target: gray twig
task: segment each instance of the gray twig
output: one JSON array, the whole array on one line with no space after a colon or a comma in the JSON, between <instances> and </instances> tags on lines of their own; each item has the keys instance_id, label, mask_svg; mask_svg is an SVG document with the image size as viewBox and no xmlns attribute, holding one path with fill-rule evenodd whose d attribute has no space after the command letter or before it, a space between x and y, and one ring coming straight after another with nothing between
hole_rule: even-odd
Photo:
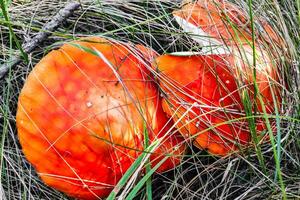
<instances>
[{"instance_id":1,"label":"gray twig","mask_svg":"<svg viewBox=\"0 0 300 200\"><path fill-rule=\"evenodd\" d=\"M76 2L72 2L68 4L57 13L52 19L52 20L47 23L43 26L41 31L35 36L27 42L22 45L23 51L27 54L33 51L37 46L39 44L49 37L54 30L67 18L72 15L74 11L80 7L80 3ZM12 62L1 65L0 70L0 79L6 74L11 67L13 67L18 64L22 61L20 53L19 55L12 58Z\"/></svg>"}]
</instances>

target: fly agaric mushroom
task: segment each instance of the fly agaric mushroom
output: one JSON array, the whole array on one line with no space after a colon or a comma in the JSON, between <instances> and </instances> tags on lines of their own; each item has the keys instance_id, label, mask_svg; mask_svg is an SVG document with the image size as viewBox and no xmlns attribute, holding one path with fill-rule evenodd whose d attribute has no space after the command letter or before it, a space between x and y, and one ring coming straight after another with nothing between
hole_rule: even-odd
<instances>
[{"instance_id":1,"label":"fly agaric mushroom","mask_svg":"<svg viewBox=\"0 0 300 200\"><path fill-rule=\"evenodd\" d=\"M163 137L165 138L161 144L150 158L152 165L157 164L165 154L173 154L158 169L158 173L175 167L181 160L178 156L182 154L185 148L181 143L182 139L180 135L165 136L168 126L166 117L161 107L158 92L146 67L157 53L140 45L135 46L94 37L63 45L60 49L52 51L41 60L34 68L30 74L21 92L18 103L17 120L18 134L23 151L26 157L33 165L42 179L46 184L71 196L82 199L93 199L105 197L109 194L124 173L141 153L144 148L144 130L146 126L150 141Z\"/></svg>"},{"instance_id":2,"label":"fly agaric mushroom","mask_svg":"<svg viewBox=\"0 0 300 200\"><path fill-rule=\"evenodd\" d=\"M190 36L204 47L205 49L212 46L214 53L217 46L223 47L224 45L232 47L247 44L252 41L252 33L250 19L244 11L234 4L226 0L199 0L194 3L189 3L185 5L180 9L173 12L174 17L180 26L187 32L194 33ZM262 46L264 42L268 44L276 44L281 47L283 42L282 38L275 32L268 22L261 18L257 18L254 16L255 23L257 27L255 34L256 39Z\"/></svg>"},{"instance_id":3,"label":"fly agaric mushroom","mask_svg":"<svg viewBox=\"0 0 300 200\"><path fill-rule=\"evenodd\" d=\"M188 138L195 138L194 143L198 147L216 155L226 155L249 143L251 136L246 118L243 101L246 93L249 95L252 108L257 107L257 113L263 113L264 109L269 114L273 113L280 100L279 94L278 77L276 71L276 62L271 57L270 53L265 50L260 39L256 39L256 51L254 56L252 46L252 33L238 26L245 22L246 15L229 2L221 1L204 0L188 4L179 10L174 12L174 16L184 31L195 33L191 37L203 46L203 52L176 53L172 55L164 55L157 58L154 64L160 72L160 85L164 93L164 99L162 103L164 111L175 121L180 132ZM263 119L256 119L256 129L261 132L265 127ZM254 84L256 80L258 90L258 95L254 96ZM277 102L273 99L272 94L278 97ZM275 33L268 25L268 32ZM259 100L259 94L263 101L263 106ZM254 67L256 72L256 76L254 79ZM272 35L272 39L278 36Z\"/></svg>"}]
</instances>

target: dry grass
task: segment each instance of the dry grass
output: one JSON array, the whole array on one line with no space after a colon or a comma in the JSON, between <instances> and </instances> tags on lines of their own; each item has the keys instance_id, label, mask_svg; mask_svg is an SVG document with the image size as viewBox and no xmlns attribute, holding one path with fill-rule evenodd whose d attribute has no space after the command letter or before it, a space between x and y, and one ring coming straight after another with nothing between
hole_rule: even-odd
<instances>
[{"instance_id":1,"label":"dry grass","mask_svg":"<svg viewBox=\"0 0 300 200\"><path fill-rule=\"evenodd\" d=\"M195 50L198 46L189 35L182 32L171 15L171 11L181 5L173 1L146 1L121 3L117 1L96 1L83 0L81 9L77 11L44 42L28 55L28 64L24 62L11 69L7 75L0 80L0 139L0 160L1 174L0 193L3 199L68 199L67 197L43 184L39 179L33 167L27 162L22 153L17 136L15 117L18 95L27 76L33 67L46 53L66 42L82 36L97 35L123 41L142 44L153 48L159 53L166 53ZM250 150L247 154L231 157L217 158L191 146L181 165L175 169L163 174L155 174L152 179L153 199L162 199L281 199L283 194L282 190L276 176L276 168L271 144L263 144L261 147L266 169L264 173L255 152ZM267 1L254 1L254 16L261 16L269 20L274 28L280 33L286 42L288 47L285 51L280 50L277 55L282 61L280 68L280 78L285 90L282 95L284 103L279 115L281 130L281 139L275 143L280 146L280 169L288 199L300 199L300 102L299 98L300 78L299 70L300 46L300 12L295 1L289 0L285 1L267 0ZM13 31L22 44L37 33L66 2L45 0L41 1L24 1L20 0L8 3L8 12ZM0 15L0 63L9 62L11 58L19 52L12 38L7 25L2 15ZM135 199L146 199L144 187ZM247 2L236 1L247 11Z\"/></svg>"}]
</instances>

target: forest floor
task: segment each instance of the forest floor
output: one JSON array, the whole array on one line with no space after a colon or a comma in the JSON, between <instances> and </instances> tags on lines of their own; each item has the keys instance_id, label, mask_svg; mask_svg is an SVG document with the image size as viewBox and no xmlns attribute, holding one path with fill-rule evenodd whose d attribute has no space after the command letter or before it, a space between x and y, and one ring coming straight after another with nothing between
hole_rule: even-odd
<instances>
[{"instance_id":1,"label":"forest floor","mask_svg":"<svg viewBox=\"0 0 300 200\"><path fill-rule=\"evenodd\" d=\"M79 0L80 6L65 16L61 23L48 25L58 11L64 8L69 2L65 1L41 0L0 0L1 4L0 15L0 143L0 199L47 199L51 200L70 199L66 195L47 186L41 181L32 165L26 160L18 139L16 124L16 116L18 97L28 74L41 58L53 49L60 47L64 43L86 36L98 36L138 44L142 44L155 50L160 54L196 50L198 45L188 33L183 33L171 14L173 10L178 9L183 3L170 0L162 1L119 1ZM253 15L267 20L286 42L286 48L277 56L281 61L279 72L283 91L277 99L281 99L283 103L275 117L277 129L273 144L267 142L259 144L261 152L259 157L254 149L242 154L222 157L213 156L202 150L197 149L190 144L187 153L179 166L172 170L162 174L153 174L151 180L153 199L235 199L239 200L266 199L300 199L300 65L300 0L293 0L279 1L275 0L253 1L242 1L232 0L247 11L250 3L253 7ZM147 199L147 187L142 187L135 199ZM40 34L38 41L30 40Z\"/></svg>"}]
</instances>

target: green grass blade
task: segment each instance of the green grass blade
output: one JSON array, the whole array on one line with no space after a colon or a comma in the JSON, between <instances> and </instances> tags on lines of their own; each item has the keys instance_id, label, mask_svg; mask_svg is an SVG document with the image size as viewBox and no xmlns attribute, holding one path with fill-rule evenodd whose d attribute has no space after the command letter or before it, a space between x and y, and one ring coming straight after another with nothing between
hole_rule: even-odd
<instances>
[{"instance_id":1,"label":"green grass blade","mask_svg":"<svg viewBox=\"0 0 300 200\"><path fill-rule=\"evenodd\" d=\"M107 198L107 200L111 200L115 199L117 194L120 190L127 182L130 178L132 174L136 171L141 164L144 159L148 156L149 156L149 153L147 152L153 152L153 151L157 146L160 143L157 141L155 141L139 156L125 173L122 177L118 183L115 187L115 188L110 194ZM150 170L152 171L154 168Z\"/></svg>"},{"instance_id":2,"label":"green grass blade","mask_svg":"<svg viewBox=\"0 0 300 200\"><path fill-rule=\"evenodd\" d=\"M18 49L20 50L21 54L21 55L26 63L28 63L28 56L24 51L18 39L14 33L14 32L11 25L10 20L8 16L8 14L6 10L7 9L6 6L5 0L1 0L0 3L1 8L2 12L3 15L6 22L8 22L7 24L10 34L12 37Z\"/></svg>"},{"instance_id":3,"label":"green grass blade","mask_svg":"<svg viewBox=\"0 0 300 200\"><path fill-rule=\"evenodd\" d=\"M148 200L152 200L152 182L151 175L146 182L146 195ZM144 123L144 149L148 148L150 140L149 142L149 136L147 128L146 123ZM147 160L145 168L146 168L146 174L150 173L151 169L151 163L149 157L148 160Z\"/></svg>"},{"instance_id":4,"label":"green grass blade","mask_svg":"<svg viewBox=\"0 0 300 200\"><path fill-rule=\"evenodd\" d=\"M249 117L248 120L251 137L254 143L254 147L259 161L261 167L264 174L267 174L266 164L265 163L261 148L260 143L259 145L260 139L257 134L255 119L255 118L251 116L256 116L252 113L252 109L253 110L251 105L252 103L250 99L250 97L247 91L243 91L243 99L242 97L245 112L247 117Z\"/></svg>"},{"instance_id":5,"label":"green grass blade","mask_svg":"<svg viewBox=\"0 0 300 200\"><path fill-rule=\"evenodd\" d=\"M147 173L145 175L137 184L131 191L126 198L126 200L131 200L136 197L136 196L138 192L144 185L149 179L156 170L168 159L168 156L165 157L157 164Z\"/></svg>"}]
</instances>

